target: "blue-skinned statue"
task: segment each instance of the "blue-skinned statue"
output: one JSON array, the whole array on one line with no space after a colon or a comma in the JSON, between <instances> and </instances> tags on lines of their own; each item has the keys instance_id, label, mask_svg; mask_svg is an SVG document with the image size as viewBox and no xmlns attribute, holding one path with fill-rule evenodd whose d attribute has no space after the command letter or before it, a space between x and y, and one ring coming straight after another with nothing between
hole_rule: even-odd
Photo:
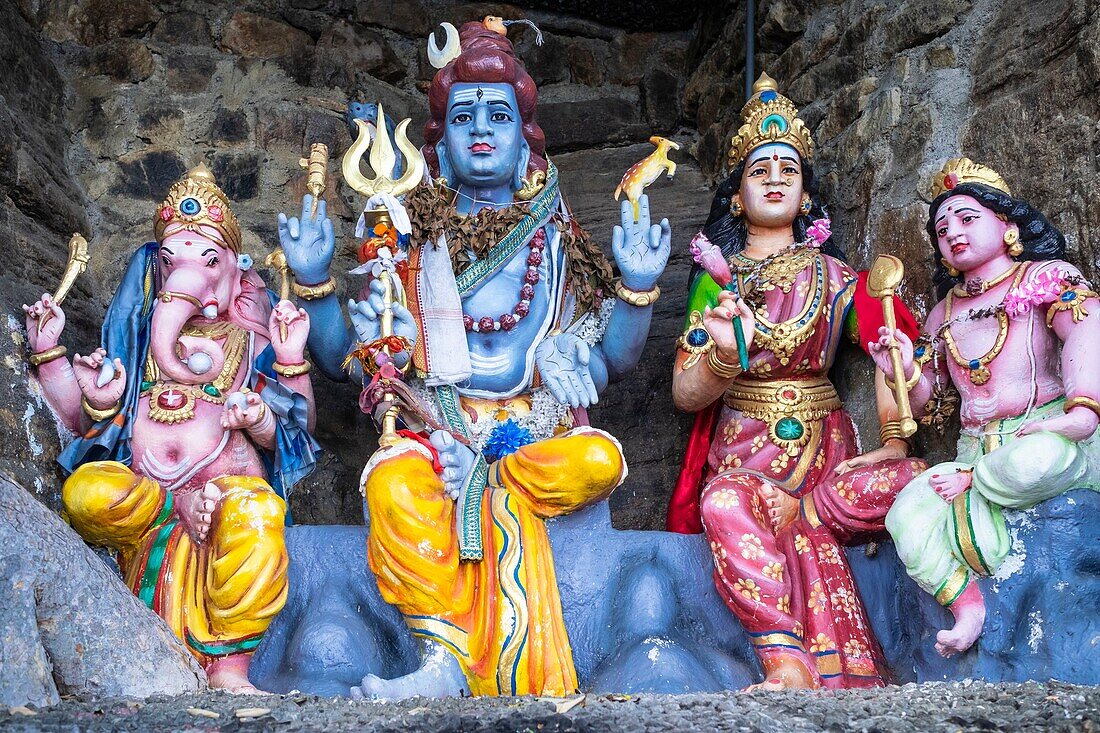
<instances>
[{"instance_id":1,"label":"blue-skinned statue","mask_svg":"<svg viewBox=\"0 0 1100 733\"><path fill-rule=\"evenodd\" d=\"M419 694L565 695L578 687L544 520L569 513L606 498L627 475L621 447L613 437L587 425L586 411L608 384L634 369L644 344L671 242L668 221L651 224L648 200L623 201L621 226L614 227L612 250L622 277L616 283L610 263L574 220L560 192L557 170L545 157L543 133L536 120L537 88L514 54L498 18L454 28L448 24L444 49L429 41L429 57L438 69L429 93L431 118L424 128L423 162L429 174L400 201L387 194L370 198L367 210L385 207L391 226L367 224L371 237L359 251L373 277L363 300L347 302L353 329L348 333L329 271L336 243L322 202L316 217L280 218L280 239L313 326L308 344L316 364L332 379L347 378L342 366L351 354L351 374L365 379L364 406L378 415L392 402L379 398L379 372L373 359L382 343L406 378L400 394L402 431L385 430L382 446L365 468L362 484L370 526L368 557L383 597L398 608L421 645L423 665L413 674L390 681L368 676L352 695L389 698ZM397 251L399 281L388 280L382 251Z\"/></svg>"}]
</instances>

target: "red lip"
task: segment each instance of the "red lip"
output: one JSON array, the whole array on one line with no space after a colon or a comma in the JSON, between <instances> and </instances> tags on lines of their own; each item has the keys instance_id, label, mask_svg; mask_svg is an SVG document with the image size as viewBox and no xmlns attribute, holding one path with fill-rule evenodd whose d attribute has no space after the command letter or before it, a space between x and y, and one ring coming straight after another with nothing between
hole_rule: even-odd
<instances>
[{"instance_id":1,"label":"red lip","mask_svg":"<svg viewBox=\"0 0 1100 733\"><path fill-rule=\"evenodd\" d=\"M487 143L480 142L474 144L469 147L469 150L474 153L491 153L495 148L491 145Z\"/></svg>"},{"instance_id":2,"label":"red lip","mask_svg":"<svg viewBox=\"0 0 1100 733\"><path fill-rule=\"evenodd\" d=\"M968 248L968 243L962 242L958 242L950 246L952 254L957 254L963 251Z\"/></svg>"},{"instance_id":3,"label":"red lip","mask_svg":"<svg viewBox=\"0 0 1100 733\"><path fill-rule=\"evenodd\" d=\"M766 199L776 201L784 199L784 194L780 191L771 191L764 195Z\"/></svg>"}]
</instances>

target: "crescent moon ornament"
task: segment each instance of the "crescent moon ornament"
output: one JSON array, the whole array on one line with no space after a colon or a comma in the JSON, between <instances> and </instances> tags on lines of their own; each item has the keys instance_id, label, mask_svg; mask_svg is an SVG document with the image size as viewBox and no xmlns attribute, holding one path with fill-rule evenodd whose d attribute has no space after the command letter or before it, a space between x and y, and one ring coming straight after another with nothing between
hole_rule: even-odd
<instances>
[{"instance_id":1,"label":"crescent moon ornament","mask_svg":"<svg viewBox=\"0 0 1100 733\"><path fill-rule=\"evenodd\" d=\"M430 62L434 68L441 69L456 58L461 52L460 40L458 31L454 25L448 22L444 22L440 24L444 29L446 36L444 47L440 50L435 37L435 31L429 34L427 45L427 54Z\"/></svg>"}]
</instances>

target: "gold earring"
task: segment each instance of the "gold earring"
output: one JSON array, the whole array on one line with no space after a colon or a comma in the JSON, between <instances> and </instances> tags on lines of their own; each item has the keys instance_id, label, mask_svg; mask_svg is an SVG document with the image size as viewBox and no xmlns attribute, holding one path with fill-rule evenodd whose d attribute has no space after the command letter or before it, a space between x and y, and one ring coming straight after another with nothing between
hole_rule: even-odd
<instances>
[{"instance_id":1,"label":"gold earring","mask_svg":"<svg viewBox=\"0 0 1100 733\"><path fill-rule=\"evenodd\" d=\"M1017 230L1013 229L1007 229L1003 236L1003 240L1007 248L1007 253L1013 257L1017 257L1023 253L1023 246L1019 239L1019 234Z\"/></svg>"},{"instance_id":2,"label":"gold earring","mask_svg":"<svg viewBox=\"0 0 1100 733\"><path fill-rule=\"evenodd\" d=\"M801 209L803 215L809 215L812 209L813 203L811 199L808 194L804 193L802 194Z\"/></svg>"},{"instance_id":3,"label":"gold earring","mask_svg":"<svg viewBox=\"0 0 1100 733\"><path fill-rule=\"evenodd\" d=\"M738 196L734 196L731 200L730 207L730 212L733 217L740 218L744 212L740 198Z\"/></svg>"},{"instance_id":4,"label":"gold earring","mask_svg":"<svg viewBox=\"0 0 1100 733\"><path fill-rule=\"evenodd\" d=\"M942 266L946 269L947 273L952 277L959 277L959 271L949 264L946 258L941 258L940 262Z\"/></svg>"}]
</instances>

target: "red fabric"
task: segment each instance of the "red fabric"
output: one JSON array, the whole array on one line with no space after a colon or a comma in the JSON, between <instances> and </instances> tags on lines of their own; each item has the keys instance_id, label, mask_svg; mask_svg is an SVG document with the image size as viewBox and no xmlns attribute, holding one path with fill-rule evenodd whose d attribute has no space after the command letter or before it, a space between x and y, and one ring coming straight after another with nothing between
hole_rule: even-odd
<instances>
[{"instance_id":1,"label":"red fabric","mask_svg":"<svg viewBox=\"0 0 1100 733\"><path fill-rule=\"evenodd\" d=\"M697 413L688 442L680 473L670 500L666 520L666 531L690 534L697 534L703 531L700 516L699 504L702 481L716 421L721 403L719 399Z\"/></svg>"},{"instance_id":2,"label":"red fabric","mask_svg":"<svg viewBox=\"0 0 1100 733\"><path fill-rule=\"evenodd\" d=\"M396 432L400 436L417 442L424 446L431 452L433 470L438 474L442 473L443 467L439 460L439 453L426 436L407 429L401 429Z\"/></svg>"},{"instance_id":3,"label":"red fabric","mask_svg":"<svg viewBox=\"0 0 1100 733\"><path fill-rule=\"evenodd\" d=\"M859 331L859 345L865 352L869 343L879 339L878 329L885 325L882 309L881 301L870 296L867 290L868 271L859 271L854 303ZM916 319L899 297L893 296L895 316L898 328L904 332L912 341L919 336L919 325Z\"/></svg>"}]
</instances>

